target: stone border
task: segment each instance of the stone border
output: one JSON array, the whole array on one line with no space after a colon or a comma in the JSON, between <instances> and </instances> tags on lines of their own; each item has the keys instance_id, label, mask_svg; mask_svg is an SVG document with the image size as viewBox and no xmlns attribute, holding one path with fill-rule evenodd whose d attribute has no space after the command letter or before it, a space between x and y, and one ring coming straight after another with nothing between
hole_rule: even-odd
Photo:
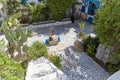
<instances>
[{"instance_id":1,"label":"stone border","mask_svg":"<svg viewBox=\"0 0 120 80\"><path fill-rule=\"evenodd\" d=\"M52 20L46 21L36 22L31 24L27 23L26 24L22 24L22 27L25 27L31 25L38 25L47 24L59 22L69 21L71 19L69 18L65 18L65 19L60 20L62 21L56 21Z\"/></svg>"},{"instance_id":2,"label":"stone border","mask_svg":"<svg viewBox=\"0 0 120 80\"><path fill-rule=\"evenodd\" d=\"M68 24L72 22L70 21L61 21L63 22L58 21L57 22L45 24L41 24L31 25L26 26L23 28L30 28L34 29L35 28L39 28L50 27L59 25Z\"/></svg>"}]
</instances>

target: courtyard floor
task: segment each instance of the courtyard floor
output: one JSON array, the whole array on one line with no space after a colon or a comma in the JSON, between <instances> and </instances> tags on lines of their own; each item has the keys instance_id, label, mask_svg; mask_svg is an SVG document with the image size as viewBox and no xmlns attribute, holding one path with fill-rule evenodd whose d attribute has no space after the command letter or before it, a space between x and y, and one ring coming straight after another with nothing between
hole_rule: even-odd
<instances>
[{"instance_id":1,"label":"courtyard floor","mask_svg":"<svg viewBox=\"0 0 120 80\"><path fill-rule=\"evenodd\" d=\"M58 45L54 46L48 46L46 47L50 50L51 54L59 56L61 60L62 67L62 71L67 75L70 80L105 80L110 76L108 72L107 72L91 58L84 52L79 52L75 49L73 45L74 45L74 41L78 39L78 37L76 36L79 31L80 31L79 26L80 21L76 21L75 23L70 23L70 21L65 21L67 22L60 22L48 24L32 25L25 27L27 28L32 27L34 31L34 35L33 37L28 39L27 43L29 46L33 44L32 43L36 41L44 42L46 41L44 40L49 38L49 28L53 26L54 26L55 30L55 37L57 37L59 36L61 40ZM91 24L87 23L86 22L85 30L86 34L87 34L93 33L93 29L92 31L93 26Z\"/></svg>"}]
</instances>

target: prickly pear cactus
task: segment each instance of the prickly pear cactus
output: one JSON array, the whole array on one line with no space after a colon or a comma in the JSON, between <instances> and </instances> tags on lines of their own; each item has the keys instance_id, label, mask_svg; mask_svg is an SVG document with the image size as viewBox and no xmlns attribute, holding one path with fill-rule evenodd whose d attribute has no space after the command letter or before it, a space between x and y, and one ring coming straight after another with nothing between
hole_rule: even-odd
<instances>
[{"instance_id":1,"label":"prickly pear cactus","mask_svg":"<svg viewBox=\"0 0 120 80\"><path fill-rule=\"evenodd\" d=\"M0 53L5 53L5 49L4 42L3 40L0 40Z\"/></svg>"},{"instance_id":2,"label":"prickly pear cactus","mask_svg":"<svg viewBox=\"0 0 120 80\"><path fill-rule=\"evenodd\" d=\"M26 52L28 47L26 46L28 45L24 44L27 40L27 38L32 36L32 29L22 29L21 25L19 21L17 19L21 17L21 13L20 15L19 13L9 18L4 22L2 24L1 28L3 31L7 40L8 40L9 46L8 48L10 47L12 49L13 48L14 49L13 54L15 50L16 51L17 51L20 55L22 51L25 52ZM12 50L9 49L7 50L10 50L8 52Z\"/></svg>"}]
</instances>

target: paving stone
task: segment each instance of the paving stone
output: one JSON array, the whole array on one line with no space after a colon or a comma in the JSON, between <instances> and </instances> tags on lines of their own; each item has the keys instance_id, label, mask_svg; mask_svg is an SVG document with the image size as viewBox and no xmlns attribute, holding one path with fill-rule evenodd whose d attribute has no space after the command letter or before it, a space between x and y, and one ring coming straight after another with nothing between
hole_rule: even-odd
<instances>
[{"instance_id":1,"label":"paving stone","mask_svg":"<svg viewBox=\"0 0 120 80\"><path fill-rule=\"evenodd\" d=\"M79 52L75 50L73 46L75 41L76 40L78 39L76 35L77 35L78 32L79 34L80 28L79 30L79 25L77 25L81 22L76 22L72 24L70 23L66 23L58 25L57 23L57 25L53 24L49 26L50 25L36 25L32 27L36 28L38 29L34 29L34 32L37 33L37 35L32 38L31 37L28 41L28 45L30 46L34 41L40 41L44 42L46 38L47 39L49 38L48 33L49 27L53 27L51 26L53 25L56 31L55 34L55 36L59 36L61 38L61 42L59 43L57 44L59 45L53 46L47 46L53 55L56 55L60 57L62 66L62 70L64 73L69 79L70 80L105 80L110 76L108 72L107 72L99 65L85 53L83 52ZM90 29L94 26L90 25L92 24L86 23L85 28L85 33L88 34L93 33L92 29ZM38 36L38 33L40 35L42 36Z\"/></svg>"}]
</instances>

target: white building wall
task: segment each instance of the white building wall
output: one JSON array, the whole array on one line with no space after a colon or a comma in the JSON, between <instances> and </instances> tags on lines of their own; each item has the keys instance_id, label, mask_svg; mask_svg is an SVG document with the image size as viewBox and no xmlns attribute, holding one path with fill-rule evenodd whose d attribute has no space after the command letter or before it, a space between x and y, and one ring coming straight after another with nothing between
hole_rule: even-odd
<instances>
[{"instance_id":1,"label":"white building wall","mask_svg":"<svg viewBox=\"0 0 120 80\"><path fill-rule=\"evenodd\" d=\"M78 2L82 2L82 0L77 0Z\"/></svg>"},{"instance_id":2,"label":"white building wall","mask_svg":"<svg viewBox=\"0 0 120 80\"><path fill-rule=\"evenodd\" d=\"M0 2L0 22L3 22L6 18L7 17L6 13L2 4Z\"/></svg>"}]
</instances>

